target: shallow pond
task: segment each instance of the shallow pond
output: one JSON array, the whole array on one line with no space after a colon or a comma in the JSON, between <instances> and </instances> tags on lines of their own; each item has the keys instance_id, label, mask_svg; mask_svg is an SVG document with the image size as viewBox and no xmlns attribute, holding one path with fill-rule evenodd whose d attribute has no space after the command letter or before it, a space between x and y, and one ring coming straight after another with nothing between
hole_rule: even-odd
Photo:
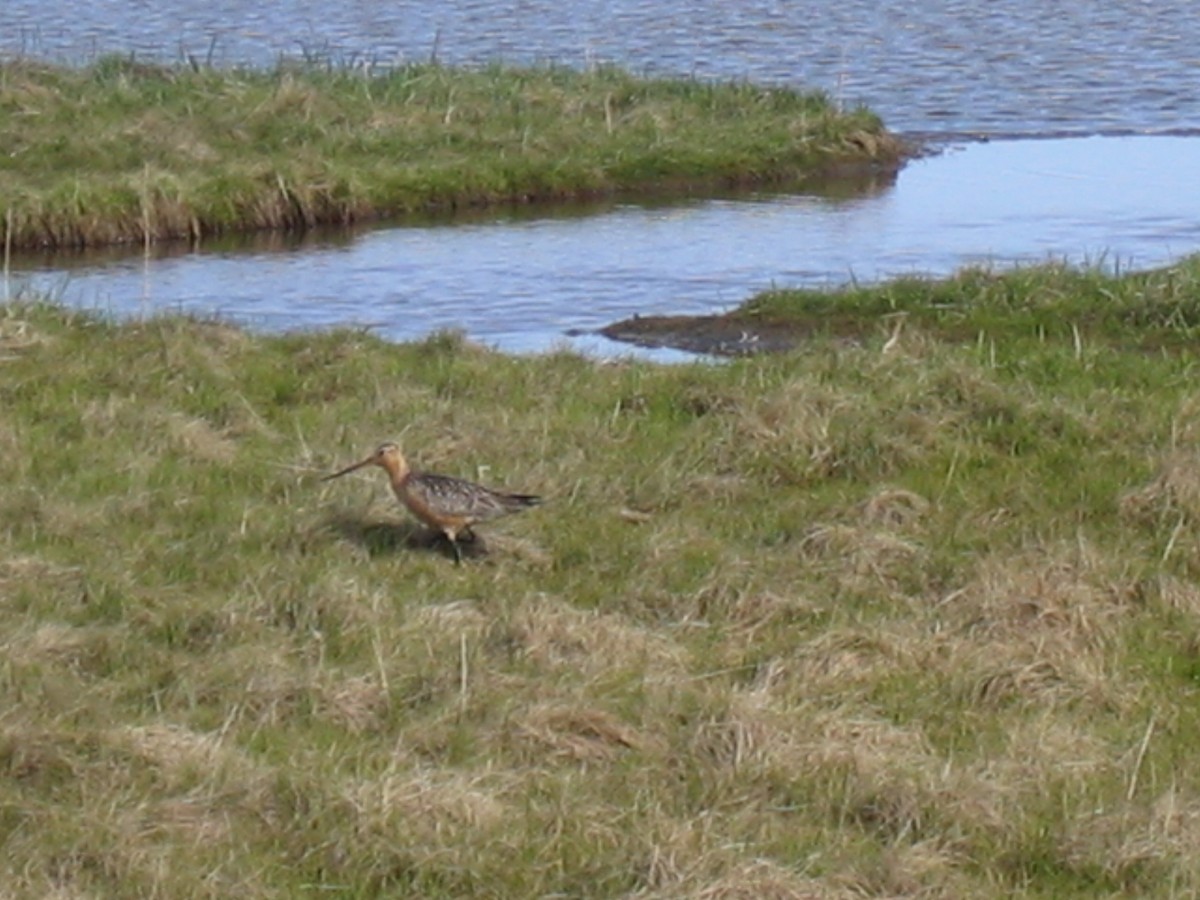
<instances>
[{"instance_id":1,"label":"shallow pond","mask_svg":"<svg viewBox=\"0 0 1200 900\"><path fill-rule=\"evenodd\" d=\"M718 312L770 286L832 286L905 274L943 275L970 263L1005 265L1058 259L1124 268L1156 267L1200 248L1200 138L1140 137L996 141L959 144L907 165L892 184L833 184L822 194L745 196L659 205L622 203L576 211L381 228L290 243L250 244L160 256L21 258L15 264L13 283L30 282L75 304L133 316L165 309L217 314L266 330L362 324L393 340L415 339L442 328L462 329L474 339L510 352L538 351L565 343L600 354L629 352L589 332L633 314Z\"/></svg>"}]
</instances>

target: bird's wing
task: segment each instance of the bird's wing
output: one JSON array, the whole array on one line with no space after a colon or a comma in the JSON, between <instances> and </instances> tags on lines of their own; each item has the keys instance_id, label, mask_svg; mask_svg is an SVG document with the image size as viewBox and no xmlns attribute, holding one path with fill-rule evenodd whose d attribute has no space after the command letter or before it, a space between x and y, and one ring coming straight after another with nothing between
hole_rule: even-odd
<instances>
[{"instance_id":1,"label":"bird's wing","mask_svg":"<svg viewBox=\"0 0 1200 900\"><path fill-rule=\"evenodd\" d=\"M472 482L450 476L421 473L409 479L409 489L418 495L422 503L441 516L481 521L495 517L506 511L499 494Z\"/></svg>"}]
</instances>

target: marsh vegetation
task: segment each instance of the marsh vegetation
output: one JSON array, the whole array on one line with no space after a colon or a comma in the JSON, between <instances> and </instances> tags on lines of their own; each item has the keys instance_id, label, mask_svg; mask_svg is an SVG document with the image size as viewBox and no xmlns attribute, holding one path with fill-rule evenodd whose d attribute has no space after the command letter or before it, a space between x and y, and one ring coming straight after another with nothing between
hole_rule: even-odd
<instances>
[{"instance_id":1,"label":"marsh vegetation","mask_svg":"<svg viewBox=\"0 0 1200 900\"><path fill-rule=\"evenodd\" d=\"M590 197L623 192L705 189L734 185L796 183L840 162L896 166L904 150L869 110L839 111L827 96L746 84L643 78L606 66L580 72L558 67L457 69L415 64L381 74L310 66L282 66L272 71L153 66L108 56L82 70L21 61L0 63L0 175L5 179L0 214L6 248L56 247L192 239L233 231L308 228L421 211Z\"/></svg>"},{"instance_id":2,"label":"marsh vegetation","mask_svg":"<svg viewBox=\"0 0 1200 900\"><path fill-rule=\"evenodd\" d=\"M880 286L838 296L762 297L753 309L779 317L825 304L857 318L856 340L815 332L801 352L697 365L605 364L566 353L504 358L448 334L397 347L356 331L260 338L220 323L168 318L118 324L32 301L0 308L0 708L0 881L7 896L340 896L939 897L1188 896L1200 890L1200 793L1196 792L1200 603L1200 401L1196 387L1200 268L1194 260L1167 271L1119 278L1049 269ZM426 468L546 494L545 507L492 528L486 553L457 566L421 541L380 478L318 479L388 437Z\"/></svg>"}]
</instances>

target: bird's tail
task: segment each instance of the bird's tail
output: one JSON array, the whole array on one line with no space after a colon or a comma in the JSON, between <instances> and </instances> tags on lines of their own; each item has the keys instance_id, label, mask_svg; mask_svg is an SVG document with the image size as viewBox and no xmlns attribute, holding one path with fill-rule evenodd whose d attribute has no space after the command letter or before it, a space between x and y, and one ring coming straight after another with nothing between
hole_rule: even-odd
<instances>
[{"instance_id":1,"label":"bird's tail","mask_svg":"<svg viewBox=\"0 0 1200 900\"><path fill-rule=\"evenodd\" d=\"M502 499L505 507L514 511L534 506L540 505L543 501L541 497L536 495L520 494L505 494Z\"/></svg>"}]
</instances>

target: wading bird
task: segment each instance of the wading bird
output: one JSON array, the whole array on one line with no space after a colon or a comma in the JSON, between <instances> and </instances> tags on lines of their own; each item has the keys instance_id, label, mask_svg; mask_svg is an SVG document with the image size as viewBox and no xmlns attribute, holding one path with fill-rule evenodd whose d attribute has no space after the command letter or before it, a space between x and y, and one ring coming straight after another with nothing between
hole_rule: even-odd
<instances>
[{"instance_id":1,"label":"wading bird","mask_svg":"<svg viewBox=\"0 0 1200 900\"><path fill-rule=\"evenodd\" d=\"M474 537L471 527L475 524L518 512L542 502L538 496L496 491L463 479L412 470L397 444L388 442L381 445L368 457L322 479L328 481L370 465L377 465L387 472L396 496L418 520L438 530L448 539L457 564L462 561L458 538L465 533Z\"/></svg>"}]
</instances>

